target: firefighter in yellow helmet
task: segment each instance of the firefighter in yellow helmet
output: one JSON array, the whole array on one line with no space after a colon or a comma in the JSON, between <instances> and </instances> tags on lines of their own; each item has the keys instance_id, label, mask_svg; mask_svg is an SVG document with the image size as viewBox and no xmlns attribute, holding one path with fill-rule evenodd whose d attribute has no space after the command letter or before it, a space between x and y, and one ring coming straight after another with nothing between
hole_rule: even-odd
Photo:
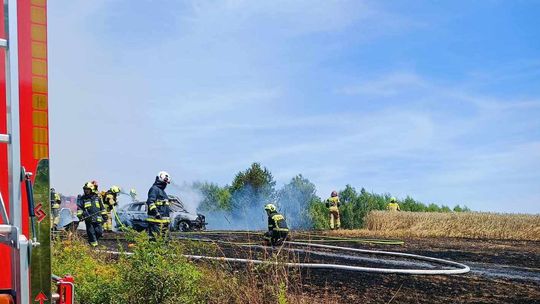
<instances>
[{"instance_id":1,"label":"firefighter in yellow helmet","mask_svg":"<svg viewBox=\"0 0 540 304\"><path fill-rule=\"evenodd\" d=\"M51 216L53 230L57 230L58 228L57 226L59 222L59 212L61 204L61 198L60 194L56 193L55 189L51 187L50 192L50 196L51 212L52 218Z\"/></svg>"},{"instance_id":2,"label":"firefighter in yellow helmet","mask_svg":"<svg viewBox=\"0 0 540 304\"><path fill-rule=\"evenodd\" d=\"M104 231L112 231L113 226L112 225L112 216L111 212L114 212L114 208L118 205L118 200L117 195L121 192L121 188L117 186L112 186L111 188L102 195L103 204L105 209L107 212L108 220L104 223L103 227Z\"/></svg>"},{"instance_id":3,"label":"firefighter in yellow helmet","mask_svg":"<svg viewBox=\"0 0 540 304\"><path fill-rule=\"evenodd\" d=\"M102 202L99 198L96 192L95 185L91 182L86 182L83 187L84 194L77 199L77 215L80 219L80 220L85 222L88 241L91 246L95 247L98 245L98 241L103 234L102 223L107 220L107 213L103 206Z\"/></svg>"},{"instance_id":4,"label":"firefighter in yellow helmet","mask_svg":"<svg viewBox=\"0 0 540 304\"><path fill-rule=\"evenodd\" d=\"M340 229L340 215L339 210L340 202L339 197L337 191L333 190L331 194L331 197L326 200L326 206L329 210L330 222L330 228L333 229Z\"/></svg>"},{"instance_id":5,"label":"firefighter in yellow helmet","mask_svg":"<svg viewBox=\"0 0 540 304\"><path fill-rule=\"evenodd\" d=\"M391 196L390 201L387 206L387 210L392 211L401 211L398 203L396 198Z\"/></svg>"},{"instance_id":6,"label":"firefighter in yellow helmet","mask_svg":"<svg viewBox=\"0 0 540 304\"><path fill-rule=\"evenodd\" d=\"M284 216L277 212L277 209L275 205L270 203L264 207L268 217L268 231L264 235L267 245L278 246L282 244L286 239L288 235L289 230Z\"/></svg>"}]
</instances>

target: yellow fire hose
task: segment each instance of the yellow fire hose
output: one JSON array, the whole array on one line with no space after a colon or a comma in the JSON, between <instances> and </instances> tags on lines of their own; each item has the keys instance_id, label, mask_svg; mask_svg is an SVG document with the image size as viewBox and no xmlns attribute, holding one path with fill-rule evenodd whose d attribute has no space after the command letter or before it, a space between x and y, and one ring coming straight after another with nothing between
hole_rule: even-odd
<instances>
[{"instance_id":1,"label":"yellow fire hose","mask_svg":"<svg viewBox=\"0 0 540 304\"><path fill-rule=\"evenodd\" d=\"M120 219L117 214L114 206L112 206L112 211L115 217L115 218L120 225L121 226L120 230L126 230L129 228L125 226Z\"/></svg>"},{"instance_id":2,"label":"yellow fire hose","mask_svg":"<svg viewBox=\"0 0 540 304\"><path fill-rule=\"evenodd\" d=\"M341 242L364 243L370 244L393 245L403 245L405 241L399 240L375 239L352 238L340 237L317 235L306 233L298 232L295 234L301 235L309 239L297 239L297 241L318 243L319 242ZM224 230L215 230L213 231L185 232L182 232L182 234L205 234L209 235L216 234L214 235L225 234L242 234L263 235L263 233L258 231L240 231L230 230L232 231Z\"/></svg>"}]
</instances>

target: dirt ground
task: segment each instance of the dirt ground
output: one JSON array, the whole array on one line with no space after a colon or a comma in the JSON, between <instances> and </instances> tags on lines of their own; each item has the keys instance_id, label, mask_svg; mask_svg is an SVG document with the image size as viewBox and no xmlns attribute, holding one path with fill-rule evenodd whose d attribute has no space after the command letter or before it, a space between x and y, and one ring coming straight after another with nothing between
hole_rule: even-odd
<instances>
[{"instance_id":1,"label":"dirt ground","mask_svg":"<svg viewBox=\"0 0 540 304\"><path fill-rule=\"evenodd\" d=\"M301 288L298 292L311 299L313 303L322 303L320 299L334 299L336 303L540 303L540 242L441 238L413 238L404 240L404 245L388 245L356 243L352 242L339 243L329 242L330 245L410 253L451 260L468 265L472 269L469 273L458 275L413 275L379 274L347 271L308 269L301 271ZM322 252L323 256L302 252L293 254L292 258L302 262L323 263L375 267L408 268L419 268L426 267L425 263L358 254L344 254L340 251L313 248L312 251ZM256 235L234 234L221 234L217 235L203 234L174 234L176 238L188 237L247 243L260 243L260 237ZM268 249L257 247L240 247L230 244L220 244L220 252L226 256L254 258L264 253L268 254ZM118 235L106 235L102 243L108 244L112 247L116 246ZM284 245L291 250L298 249L297 245ZM293 235L293 239L301 237Z\"/></svg>"}]
</instances>

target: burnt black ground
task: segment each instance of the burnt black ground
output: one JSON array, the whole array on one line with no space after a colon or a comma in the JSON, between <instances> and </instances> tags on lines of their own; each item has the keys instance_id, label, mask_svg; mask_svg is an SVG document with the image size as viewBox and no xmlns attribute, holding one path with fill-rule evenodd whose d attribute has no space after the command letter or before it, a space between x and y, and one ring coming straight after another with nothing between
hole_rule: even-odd
<instances>
[{"instance_id":1,"label":"burnt black ground","mask_svg":"<svg viewBox=\"0 0 540 304\"><path fill-rule=\"evenodd\" d=\"M443 238L413 238L404 240L405 245L381 245L353 243L327 243L331 245L411 253L452 260L471 266L471 272L462 275L440 276L379 274L345 271L321 270L302 270L302 293L317 303L330 297L341 303L540 303L540 242L526 241L486 240ZM319 256L303 254L291 254L290 258L299 261L317 262L364 266L389 267L383 263L356 261L335 256ZM218 253L233 257L257 258L270 254L269 249L239 247L231 244L219 244ZM259 235L233 234L210 235L206 234L175 234L174 237L207 238L223 241L261 243ZM121 235L107 234L102 242L110 248L126 245ZM330 250L323 250L330 253L340 253ZM241 264L233 267L246 267Z\"/></svg>"}]
</instances>

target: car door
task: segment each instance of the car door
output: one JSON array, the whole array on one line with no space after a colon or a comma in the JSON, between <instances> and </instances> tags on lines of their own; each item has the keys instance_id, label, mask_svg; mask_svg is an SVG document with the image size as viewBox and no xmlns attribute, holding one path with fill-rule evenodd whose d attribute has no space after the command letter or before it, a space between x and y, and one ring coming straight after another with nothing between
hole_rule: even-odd
<instances>
[{"instance_id":1,"label":"car door","mask_svg":"<svg viewBox=\"0 0 540 304\"><path fill-rule=\"evenodd\" d=\"M147 207L145 203L136 203L138 204L134 204L134 209L132 212L133 219L136 220L145 221L147 217Z\"/></svg>"},{"instance_id":2,"label":"car door","mask_svg":"<svg viewBox=\"0 0 540 304\"><path fill-rule=\"evenodd\" d=\"M130 214L130 210L133 206L133 204L129 204L120 208L116 209L116 213L118 217L117 221L117 225L119 225L118 220L120 220L123 225L130 226L132 218Z\"/></svg>"}]
</instances>

